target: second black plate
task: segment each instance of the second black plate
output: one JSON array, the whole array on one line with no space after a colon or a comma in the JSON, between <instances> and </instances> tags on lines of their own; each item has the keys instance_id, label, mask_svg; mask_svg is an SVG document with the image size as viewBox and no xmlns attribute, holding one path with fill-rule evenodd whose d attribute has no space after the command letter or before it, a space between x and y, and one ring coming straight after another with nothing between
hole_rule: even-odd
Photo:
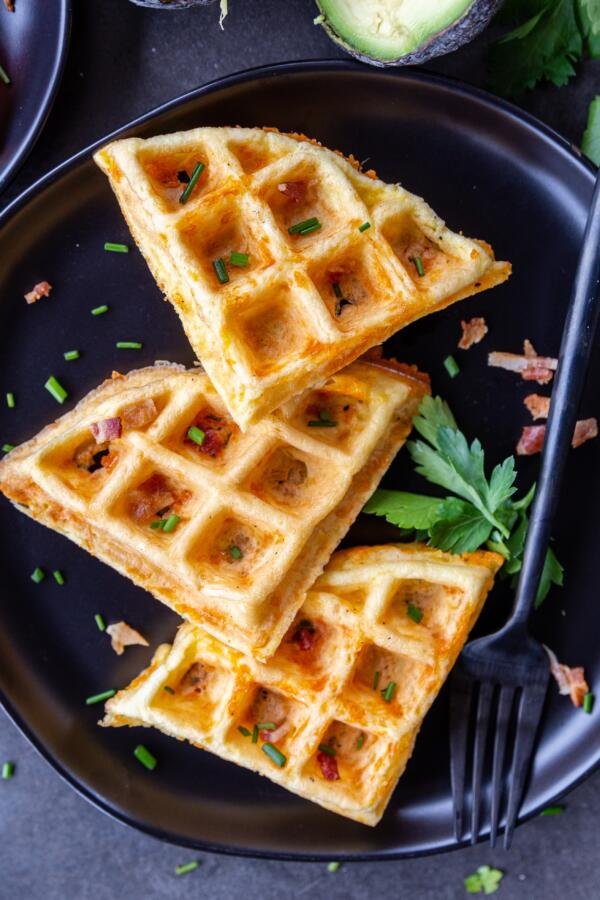
<instances>
[{"instance_id":1,"label":"second black plate","mask_svg":"<svg viewBox=\"0 0 600 900\"><path fill-rule=\"evenodd\" d=\"M512 260L515 274L507 285L413 325L389 342L389 352L432 373L435 390L447 398L467 434L482 439L490 466L513 451L522 425L531 421L521 401L528 389L516 376L485 366L489 349L518 351L527 336L544 355L556 353L593 181L592 171L559 138L529 118L479 92L418 72L381 72L342 62L283 65L230 77L170 104L129 127L129 133L146 135L206 124L272 125L305 133L370 163L386 181L397 181L425 196L454 229L491 241L500 257ZM119 659L94 624L94 613L131 622L155 645L172 638L178 619L153 599L62 538L30 522L4 502L0 504L2 595L0 610L0 686L9 713L61 774L99 807L152 834L195 846L244 853L313 858L384 857L430 852L453 846L447 742L446 697L442 694L427 719L413 757L381 824L375 830L351 823L291 795L255 775L152 731L102 730L96 726L99 708L85 708L84 697L128 682L148 661L151 651L132 647ZM175 313L162 299L140 255L103 253L104 240L132 243L108 184L86 151L35 186L0 218L0 393L15 391L17 408L0 410L0 443L24 441L60 411L42 386L52 373L69 389L69 406L116 368L123 370L167 358L191 364L192 355ZM556 549L568 572L565 589L554 591L536 616L535 632L568 663L585 665L592 685L600 678L596 633L597 550L592 515L600 504L600 471L597 441L576 451L570 465L556 529ZM580 780L600 759L600 719L577 711L551 690L523 815L529 815ZM456 350L461 318L484 314L490 330L486 341L465 354ZM397 532L373 517L361 516L346 543L393 541ZM385 479L387 485L428 491L402 453ZM505 616L510 595L502 584L494 590L478 630L489 630ZM51 298L29 307L22 293L43 278L55 285ZM133 747L142 740L159 759L159 767L150 774L132 757ZM65 571L67 584L59 588L51 578L36 586L28 577L36 566ZM594 415L600 377L600 357L594 364L582 415ZM441 362L451 352L457 356L462 372L450 381ZM535 478L536 459L519 462L523 489ZM143 340L143 352L115 351L116 340ZM111 309L104 317L91 317L90 308L106 302ZM64 350L79 348L81 360L64 362Z\"/></svg>"}]
</instances>

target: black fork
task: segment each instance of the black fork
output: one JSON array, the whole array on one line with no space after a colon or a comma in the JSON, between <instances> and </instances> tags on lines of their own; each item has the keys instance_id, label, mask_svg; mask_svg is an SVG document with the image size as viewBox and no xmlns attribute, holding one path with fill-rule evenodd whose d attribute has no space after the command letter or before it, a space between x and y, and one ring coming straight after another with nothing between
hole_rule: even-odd
<instances>
[{"instance_id":1,"label":"black fork","mask_svg":"<svg viewBox=\"0 0 600 900\"><path fill-rule=\"evenodd\" d=\"M512 613L506 625L493 635L472 642L463 649L451 678L450 721L451 774L455 834L458 841L462 839L468 764L471 759L471 809L470 834L471 844L477 841L480 829L483 774L488 746L493 742L490 815L490 843L495 846L503 804L505 770L509 770L504 847L509 848L526 783L549 678L549 662L543 646L528 633L528 621L538 587L550 536L552 523L584 385L600 306L600 172L596 182L577 271L562 338L559 362L545 438L540 474L527 535L522 566Z\"/></svg>"}]
</instances>

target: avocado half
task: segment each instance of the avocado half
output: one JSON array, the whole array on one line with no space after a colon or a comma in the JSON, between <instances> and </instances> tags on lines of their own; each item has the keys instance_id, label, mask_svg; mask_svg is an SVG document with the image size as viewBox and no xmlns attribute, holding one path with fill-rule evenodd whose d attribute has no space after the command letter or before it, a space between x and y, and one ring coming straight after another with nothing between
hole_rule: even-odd
<instances>
[{"instance_id":1,"label":"avocado half","mask_svg":"<svg viewBox=\"0 0 600 900\"><path fill-rule=\"evenodd\" d=\"M363 62L378 66L420 64L436 56L452 52L475 38L486 26L501 4L503 0L316 0L321 15L315 21L323 26L331 38L348 52Z\"/></svg>"}]
</instances>

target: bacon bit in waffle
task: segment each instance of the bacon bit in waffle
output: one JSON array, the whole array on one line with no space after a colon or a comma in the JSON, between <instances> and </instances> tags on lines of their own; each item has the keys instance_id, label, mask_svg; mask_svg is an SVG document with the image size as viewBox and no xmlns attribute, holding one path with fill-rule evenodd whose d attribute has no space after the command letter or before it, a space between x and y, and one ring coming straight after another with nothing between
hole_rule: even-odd
<instances>
[{"instance_id":1,"label":"bacon bit in waffle","mask_svg":"<svg viewBox=\"0 0 600 900\"><path fill-rule=\"evenodd\" d=\"M292 642L296 643L302 651L309 651L314 648L317 638L317 632L313 623L307 619L302 619L299 623L292 637Z\"/></svg>"},{"instance_id":2,"label":"bacon bit in waffle","mask_svg":"<svg viewBox=\"0 0 600 900\"><path fill-rule=\"evenodd\" d=\"M148 641L138 632L123 621L109 625L106 629L106 633L110 636L112 648L118 656L123 654L125 647L134 645L149 646Z\"/></svg>"},{"instance_id":3,"label":"bacon bit in waffle","mask_svg":"<svg viewBox=\"0 0 600 900\"><path fill-rule=\"evenodd\" d=\"M465 350L480 342L488 332L488 328L484 318L476 318L468 320L462 320L461 325L463 334L458 343L458 348Z\"/></svg>"},{"instance_id":4,"label":"bacon bit in waffle","mask_svg":"<svg viewBox=\"0 0 600 900\"><path fill-rule=\"evenodd\" d=\"M120 437L122 432L121 419L117 417L107 419L94 423L90 426L90 430L97 444L102 444Z\"/></svg>"},{"instance_id":5,"label":"bacon bit in waffle","mask_svg":"<svg viewBox=\"0 0 600 900\"><path fill-rule=\"evenodd\" d=\"M199 662L194 662L181 678L177 690L184 696L188 696L194 693L202 693L208 678L208 670Z\"/></svg>"},{"instance_id":6,"label":"bacon bit in waffle","mask_svg":"<svg viewBox=\"0 0 600 900\"><path fill-rule=\"evenodd\" d=\"M317 759L318 764L325 779L329 781L335 781L340 779L337 762L335 757L323 752L318 752Z\"/></svg>"},{"instance_id":7,"label":"bacon bit in waffle","mask_svg":"<svg viewBox=\"0 0 600 900\"><path fill-rule=\"evenodd\" d=\"M36 284L29 292L25 293L24 298L29 305L44 297L48 297L52 289L52 285L48 281L43 281Z\"/></svg>"},{"instance_id":8,"label":"bacon bit in waffle","mask_svg":"<svg viewBox=\"0 0 600 900\"><path fill-rule=\"evenodd\" d=\"M123 409L121 416L124 426L128 429L139 429L144 427L154 420L159 413L154 400L150 398L130 405Z\"/></svg>"},{"instance_id":9,"label":"bacon bit in waffle","mask_svg":"<svg viewBox=\"0 0 600 900\"><path fill-rule=\"evenodd\" d=\"M177 498L173 492L169 489L165 477L159 473L155 473L130 494L129 501L129 512L136 521L144 521L157 514L162 510L166 510L173 506Z\"/></svg>"},{"instance_id":10,"label":"bacon bit in waffle","mask_svg":"<svg viewBox=\"0 0 600 900\"><path fill-rule=\"evenodd\" d=\"M550 397L546 397L535 393L526 396L523 401L526 407L534 420L548 418L550 403Z\"/></svg>"},{"instance_id":11,"label":"bacon bit in waffle","mask_svg":"<svg viewBox=\"0 0 600 900\"><path fill-rule=\"evenodd\" d=\"M262 741L277 743L289 730L289 724L285 719L278 724L275 729L265 729L260 732L260 737Z\"/></svg>"},{"instance_id":12,"label":"bacon bit in waffle","mask_svg":"<svg viewBox=\"0 0 600 900\"><path fill-rule=\"evenodd\" d=\"M539 425L524 427L516 449L517 455L533 455L541 451L544 443L546 427L545 425ZM578 420L576 424L571 443L572 448L577 448L587 441L598 436L598 424L596 418L591 418L583 420Z\"/></svg>"},{"instance_id":13,"label":"bacon bit in waffle","mask_svg":"<svg viewBox=\"0 0 600 900\"><path fill-rule=\"evenodd\" d=\"M302 181L291 181L289 182L284 182L277 185L278 190L285 195L287 199L294 203L300 203L304 201L306 197L307 187L306 182Z\"/></svg>"},{"instance_id":14,"label":"bacon bit in waffle","mask_svg":"<svg viewBox=\"0 0 600 900\"><path fill-rule=\"evenodd\" d=\"M577 707L582 707L585 695L589 693L589 687L585 679L585 672L583 667L576 667L572 668L559 662L552 650L545 646L545 648L550 660L550 670L556 681L561 695L569 695L574 706Z\"/></svg>"},{"instance_id":15,"label":"bacon bit in waffle","mask_svg":"<svg viewBox=\"0 0 600 900\"><path fill-rule=\"evenodd\" d=\"M488 365L519 373L524 381L535 381L540 384L546 384L551 381L559 361L555 358L538 356L530 341L526 339L524 343L524 350L522 355L505 352L491 352L488 357Z\"/></svg>"}]
</instances>

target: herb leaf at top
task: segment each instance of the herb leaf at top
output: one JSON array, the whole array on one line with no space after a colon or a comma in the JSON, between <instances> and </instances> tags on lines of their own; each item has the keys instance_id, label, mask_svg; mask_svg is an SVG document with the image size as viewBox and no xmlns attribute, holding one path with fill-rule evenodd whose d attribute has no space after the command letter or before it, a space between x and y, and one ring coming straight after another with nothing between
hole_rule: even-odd
<instances>
[{"instance_id":1,"label":"herb leaf at top","mask_svg":"<svg viewBox=\"0 0 600 900\"><path fill-rule=\"evenodd\" d=\"M431 543L441 550L458 554L475 551L489 539L493 526L471 503L454 498L447 498L442 507L443 517L434 522L430 528Z\"/></svg>"}]
</instances>

